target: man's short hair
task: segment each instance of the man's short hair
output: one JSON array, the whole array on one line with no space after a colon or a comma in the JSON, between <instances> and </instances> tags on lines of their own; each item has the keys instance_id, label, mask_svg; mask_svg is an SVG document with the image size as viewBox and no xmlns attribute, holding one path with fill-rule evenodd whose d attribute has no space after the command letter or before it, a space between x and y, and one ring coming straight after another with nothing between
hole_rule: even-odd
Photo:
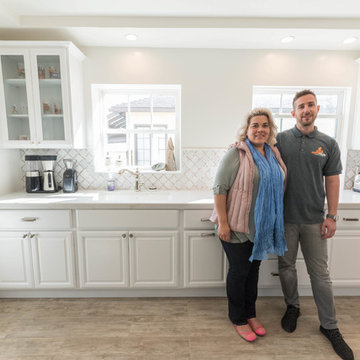
<instances>
[{"instance_id":1,"label":"man's short hair","mask_svg":"<svg viewBox=\"0 0 360 360\"><path fill-rule=\"evenodd\" d=\"M294 97L292 105L293 105L293 110L295 110L295 103L297 99L306 95L313 95L315 99L315 100L317 104L317 99L316 95L312 90L308 89L304 89L296 93Z\"/></svg>"}]
</instances>

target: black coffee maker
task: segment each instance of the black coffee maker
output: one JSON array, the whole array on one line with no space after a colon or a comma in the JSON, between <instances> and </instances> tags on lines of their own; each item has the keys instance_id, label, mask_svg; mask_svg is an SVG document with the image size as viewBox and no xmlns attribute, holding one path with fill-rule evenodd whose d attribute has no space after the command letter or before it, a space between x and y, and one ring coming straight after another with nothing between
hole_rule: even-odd
<instances>
[{"instance_id":1,"label":"black coffee maker","mask_svg":"<svg viewBox=\"0 0 360 360\"><path fill-rule=\"evenodd\" d=\"M63 175L63 192L66 193L72 193L77 191L78 189L77 173L75 169L73 169L74 165L76 161L75 161L71 159L63 159L66 169Z\"/></svg>"},{"instance_id":2,"label":"black coffee maker","mask_svg":"<svg viewBox=\"0 0 360 360\"><path fill-rule=\"evenodd\" d=\"M39 155L25 155L26 173L25 171L26 187L26 192L31 193L36 192L40 192L42 189L42 184L40 172L40 163L41 159Z\"/></svg>"}]
</instances>

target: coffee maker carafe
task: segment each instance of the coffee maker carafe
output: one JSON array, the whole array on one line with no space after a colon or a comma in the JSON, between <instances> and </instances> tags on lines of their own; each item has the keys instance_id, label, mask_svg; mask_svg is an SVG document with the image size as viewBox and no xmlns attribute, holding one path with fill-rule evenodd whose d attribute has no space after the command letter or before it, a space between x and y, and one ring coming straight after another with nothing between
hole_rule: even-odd
<instances>
[{"instance_id":1,"label":"coffee maker carafe","mask_svg":"<svg viewBox=\"0 0 360 360\"><path fill-rule=\"evenodd\" d=\"M40 164L40 156L36 155L25 155L26 173L25 172L26 184L26 192L30 193L37 192L41 191L41 185Z\"/></svg>"},{"instance_id":2,"label":"coffee maker carafe","mask_svg":"<svg viewBox=\"0 0 360 360\"><path fill-rule=\"evenodd\" d=\"M63 175L63 192L66 193L71 193L76 192L78 188L77 173L75 169L73 169L74 165L76 161L71 159L63 159L66 169Z\"/></svg>"},{"instance_id":3,"label":"coffee maker carafe","mask_svg":"<svg viewBox=\"0 0 360 360\"><path fill-rule=\"evenodd\" d=\"M58 191L57 186L55 182L54 171L54 167L57 156L55 155L44 155L40 156L42 164L43 170L43 191L46 192L54 192Z\"/></svg>"}]
</instances>

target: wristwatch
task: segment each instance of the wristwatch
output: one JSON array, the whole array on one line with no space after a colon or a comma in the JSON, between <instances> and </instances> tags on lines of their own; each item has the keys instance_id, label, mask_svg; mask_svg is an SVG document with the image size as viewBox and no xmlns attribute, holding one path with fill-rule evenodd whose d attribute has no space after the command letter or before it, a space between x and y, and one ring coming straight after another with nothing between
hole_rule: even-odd
<instances>
[{"instance_id":1,"label":"wristwatch","mask_svg":"<svg viewBox=\"0 0 360 360\"><path fill-rule=\"evenodd\" d=\"M329 218L336 222L338 217L335 215L328 214L327 213L326 218Z\"/></svg>"}]
</instances>

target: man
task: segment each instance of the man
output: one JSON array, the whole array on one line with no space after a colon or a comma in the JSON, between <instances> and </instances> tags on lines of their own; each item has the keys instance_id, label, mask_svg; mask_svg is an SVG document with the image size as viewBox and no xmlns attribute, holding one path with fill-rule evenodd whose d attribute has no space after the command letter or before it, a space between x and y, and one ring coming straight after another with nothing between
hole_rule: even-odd
<instances>
[{"instance_id":1,"label":"man","mask_svg":"<svg viewBox=\"0 0 360 360\"><path fill-rule=\"evenodd\" d=\"M310 90L304 90L297 93L294 97L292 115L296 120L296 126L277 135L277 145L288 170L288 176L286 189L284 214L285 220L285 233L288 249L284 256L279 257L279 275L287 309L281 321L283 329L288 332L295 331L300 313L300 308L297 284L296 260L298 249L300 243L309 275L320 322L320 330L330 341L336 353L344 360L354 360L353 352L342 337L337 325L332 287L327 264L327 239L332 237L336 230L336 220L339 192L339 175L342 170L339 147L334 139L318 131L314 123L320 108L317 104L316 95ZM323 207L326 193L328 207L325 219Z\"/></svg>"}]
</instances>

